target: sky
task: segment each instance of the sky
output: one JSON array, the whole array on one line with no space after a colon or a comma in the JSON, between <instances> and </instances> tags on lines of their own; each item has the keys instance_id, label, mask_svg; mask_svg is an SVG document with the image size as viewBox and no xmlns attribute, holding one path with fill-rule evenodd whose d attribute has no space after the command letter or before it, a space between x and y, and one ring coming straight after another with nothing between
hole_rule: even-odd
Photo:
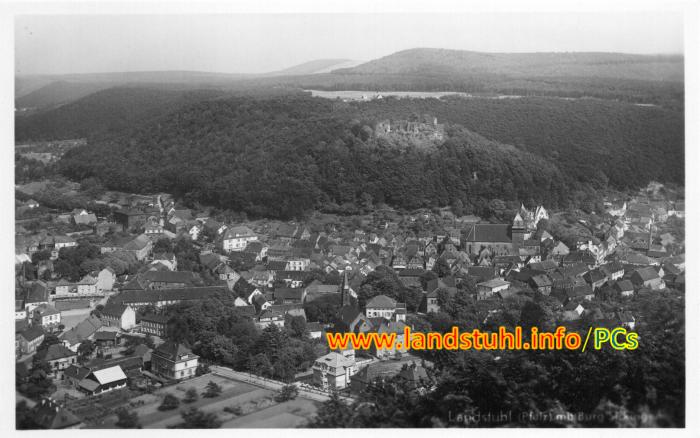
<instances>
[{"instance_id":1,"label":"sky","mask_svg":"<svg viewBox=\"0 0 700 438\"><path fill-rule=\"evenodd\" d=\"M564 52L587 51L653 54L662 53L683 53L683 17L680 13L652 11L648 12L589 12L434 14L282 14L180 15L24 15L15 17L15 75L143 71L186 70L232 73L259 73L279 70L315 59L338 58L366 61L415 47L427 47L494 52Z\"/></svg>"}]
</instances>

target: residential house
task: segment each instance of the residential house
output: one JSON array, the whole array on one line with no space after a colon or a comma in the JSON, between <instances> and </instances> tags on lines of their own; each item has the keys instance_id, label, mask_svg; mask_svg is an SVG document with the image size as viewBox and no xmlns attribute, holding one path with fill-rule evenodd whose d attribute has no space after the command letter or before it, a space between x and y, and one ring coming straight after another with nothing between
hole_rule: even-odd
<instances>
[{"instance_id":1,"label":"residential house","mask_svg":"<svg viewBox=\"0 0 700 438\"><path fill-rule=\"evenodd\" d=\"M608 280L617 280L621 278L624 274L624 268L621 263L616 261L615 261L601 265L599 269L605 275Z\"/></svg>"},{"instance_id":2,"label":"residential house","mask_svg":"<svg viewBox=\"0 0 700 438\"><path fill-rule=\"evenodd\" d=\"M128 305L112 303L108 303L101 312L101 316L100 319L103 326L110 327L117 327L123 330L129 330L136 325L136 313L132 307Z\"/></svg>"},{"instance_id":3,"label":"residential house","mask_svg":"<svg viewBox=\"0 0 700 438\"><path fill-rule=\"evenodd\" d=\"M111 331L97 331L94 336L94 341L98 348L103 349L110 349L116 347L118 344L118 336L117 332Z\"/></svg>"},{"instance_id":4,"label":"residential house","mask_svg":"<svg viewBox=\"0 0 700 438\"><path fill-rule=\"evenodd\" d=\"M77 353L69 349L62 344L53 344L48 347L44 360L48 363L52 372L62 371L71 365L75 364L77 361Z\"/></svg>"},{"instance_id":5,"label":"residential house","mask_svg":"<svg viewBox=\"0 0 700 438\"><path fill-rule=\"evenodd\" d=\"M169 319L166 315L158 314L148 314L141 317L140 322L140 331L143 333L153 335L163 338L166 332L167 323Z\"/></svg>"},{"instance_id":6,"label":"residential house","mask_svg":"<svg viewBox=\"0 0 700 438\"><path fill-rule=\"evenodd\" d=\"M641 268L634 271L631 277L631 281L638 287L645 287L650 288L654 290L664 289L666 287L664 282L657 272L653 267L649 266L650 267Z\"/></svg>"},{"instance_id":7,"label":"residential house","mask_svg":"<svg viewBox=\"0 0 700 438\"><path fill-rule=\"evenodd\" d=\"M553 283L551 279L548 275L544 274L539 274L531 277L528 283L533 289L545 295L549 295L551 292Z\"/></svg>"},{"instance_id":8,"label":"residential house","mask_svg":"<svg viewBox=\"0 0 700 438\"><path fill-rule=\"evenodd\" d=\"M45 333L41 326L33 326L19 333L19 344L20 350L22 354L33 354L38 346L43 342L45 337Z\"/></svg>"},{"instance_id":9,"label":"residential house","mask_svg":"<svg viewBox=\"0 0 700 438\"><path fill-rule=\"evenodd\" d=\"M491 298L498 292L506 290L510 287L510 282L497 278L484 282L478 283L476 285L477 300L482 300L486 299Z\"/></svg>"},{"instance_id":10,"label":"residential house","mask_svg":"<svg viewBox=\"0 0 700 438\"><path fill-rule=\"evenodd\" d=\"M122 209L114 212L113 215L116 222L124 227L124 229L135 229L143 226L148 222L151 217L153 217L157 220L161 213L156 209L150 209L147 211L142 211L130 209Z\"/></svg>"},{"instance_id":11,"label":"residential house","mask_svg":"<svg viewBox=\"0 0 700 438\"><path fill-rule=\"evenodd\" d=\"M61 322L61 312L56 309L55 307L47 305L42 305L34 309L33 314L34 325L39 325L47 329L52 329L58 326Z\"/></svg>"},{"instance_id":12,"label":"residential house","mask_svg":"<svg viewBox=\"0 0 700 438\"><path fill-rule=\"evenodd\" d=\"M61 334L59 338L65 346L75 352L83 341L93 338L96 332L102 325L100 319L94 316L90 316L77 325L71 329Z\"/></svg>"},{"instance_id":13,"label":"residential house","mask_svg":"<svg viewBox=\"0 0 700 438\"><path fill-rule=\"evenodd\" d=\"M59 235L57 236L53 236L53 248L58 251L63 248L65 248L77 246L77 241L71 237Z\"/></svg>"},{"instance_id":14,"label":"residential house","mask_svg":"<svg viewBox=\"0 0 700 438\"><path fill-rule=\"evenodd\" d=\"M96 288L98 292L111 291L113 288L116 281L116 275L113 269L107 266L98 273L97 278Z\"/></svg>"},{"instance_id":15,"label":"residential house","mask_svg":"<svg viewBox=\"0 0 700 438\"><path fill-rule=\"evenodd\" d=\"M316 359L312 368L313 372L313 381L315 385L329 391L343 389L349 386L351 377L354 373L355 364L355 360L332 350L330 353Z\"/></svg>"},{"instance_id":16,"label":"residential house","mask_svg":"<svg viewBox=\"0 0 700 438\"><path fill-rule=\"evenodd\" d=\"M212 297L224 295L231 295L226 286L209 286L207 287L198 287L174 289L150 290L143 291L137 290L131 290L123 291L112 299L113 303L128 305L135 309L145 306L151 305L159 307L176 304L182 302L192 302L201 301ZM237 281L235 287L244 280ZM251 295L258 290L254 288Z\"/></svg>"},{"instance_id":17,"label":"residential house","mask_svg":"<svg viewBox=\"0 0 700 438\"><path fill-rule=\"evenodd\" d=\"M599 269L595 269L588 272L583 275L583 279L588 283L593 291L603 286L607 282L607 277L603 271Z\"/></svg>"},{"instance_id":18,"label":"residential house","mask_svg":"<svg viewBox=\"0 0 700 438\"><path fill-rule=\"evenodd\" d=\"M110 367L91 371L80 383L78 388L89 395L94 395L126 387L127 383L127 376L119 365L117 365Z\"/></svg>"},{"instance_id":19,"label":"residential house","mask_svg":"<svg viewBox=\"0 0 700 438\"><path fill-rule=\"evenodd\" d=\"M159 263L166 267L171 271L177 271L177 259L174 253L159 253L153 255L153 259L151 262L151 264Z\"/></svg>"},{"instance_id":20,"label":"residential house","mask_svg":"<svg viewBox=\"0 0 700 438\"><path fill-rule=\"evenodd\" d=\"M378 295L369 300L366 304L365 309L365 314L367 318L374 318L378 317L385 318L388 320L399 321L405 321L406 313L405 303L398 303L391 298L385 295Z\"/></svg>"},{"instance_id":21,"label":"residential house","mask_svg":"<svg viewBox=\"0 0 700 438\"><path fill-rule=\"evenodd\" d=\"M262 311L255 321L255 325L260 329L264 329L270 325L276 325L281 328L285 326L285 313L267 307L261 306Z\"/></svg>"},{"instance_id":22,"label":"residential house","mask_svg":"<svg viewBox=\"0 0 700 438\"><path fill-rule=\"evenodd\" d=\"M228 252L235 251L244 251L249 242L253 242L258 240L258 236L248 227L243 225L229 228L224 232L222 243L223 250Z\"/></svg>"},{"instance_id":23,"label":"residential house","mask_svg":"<svg viewBox=\"0 0 700 438\"><path fill-rule=\"evenodd\" d=\"M629 280L621 280L617 281L613 287L613 289L620 293L621 296L626 297L632 296L634 293L634 287L633 283Z\"/></svg>"},{"instance_id":24,"label":"residential house","mask_svg":"<svg viewBox=\"0 0 700 438\"><path fill-rule=\"evenodd\" d=\"M91 225L97 223L97 218L94 213L90 213L86 210L82 209L78 209L73 211L73 220L76 225Z\"/></svg>"},{"instance_id":25,"label":"residential house","mask_svg":"<svg viewBox=\"0 0 700 438\"><path fill-rule=\"evenodd\" d=\"M275 304L303 304L305 297L305 290L301 288L288 288L276 288L273 293Z\"/></svg>"},{"instance_id":26,"label":"residential house","mask_svg":"<svg viewBox=\"0 0 700 438\"><path fill-rule=\"evenodd\" d=\"M562 319L565 321L572 321L579 320L586 309L578 302L574 301L570 301L563 307L562 312Z\"/></svg>"},{"instance_id":27,"label":"residential house","mask_svg":"<svg viewBox=\"0 0 700 438\"><path fill-rule=\"evenodd\" d=\"M181 344L169 341L161 345L152 352L151 357L151 370L156 374L170 379L181 380L191 378L195 376L198 365L198 356L192 353L190 349Z\"/></svg>"},{"instance_id":28,"label":"residential house","mask_svg":"<svg viewBox=\"0 0 700 438\"><path fill-rule=\"evenodd\" d=\"M381 316L376 318L369 318L372 328L368 331L375 332L379 337L385 334L388 336L395 335L396 342L389 348L385 347L379 348L374 344L370 345L369 353L381 360L402 357L407 353L408 347L405 342L404 336L406 325L403 320L395 321L388 321Z\"/></svg>"}]
</instances>

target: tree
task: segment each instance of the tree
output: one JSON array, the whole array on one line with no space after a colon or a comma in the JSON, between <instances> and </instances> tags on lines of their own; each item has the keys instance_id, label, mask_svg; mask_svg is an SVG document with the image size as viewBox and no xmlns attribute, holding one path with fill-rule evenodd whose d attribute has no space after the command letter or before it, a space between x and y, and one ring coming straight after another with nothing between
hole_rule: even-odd
<instances>
[{"instance_id":1,"label":"tree","mask_svg":"<svg viewBox=\"0 0 700 438\"><path fill-rule=\"evenodd\" d=\"M306 319L302 316L291 316L289 319L289 325L285 324L285 328L287 326L292 337L299 338L305 338L307 334Z\"/></svg>"},{"instance_id":2,"label":"tree","mask_svg":"<svg viewBox=\"0 0 700 438\"><path fill-rule=\"evenodd\" d=\"M185 394L185 398L182 400L186 403L192 403L198 400L198 394L196 390L197 389L192 387L187 390Z\"/></svg>"},{"instance_id":3,"label":"tree","mask_svg":"<svg viewBox=\"0 0 700 438\"><path fill-rule=\"evenodd\" d=\"M203 395L206 398L213 398L218 396L221 394L222 390L221 386L210 380L206 387L206 390Z\"/></svg>"},{"instance_id":4,"label":"tree","mask_svg":"<svg viewBox=\"0 0 700 438\"><path fill-rule=\"evenodd\" d=\"M116 425L121 428L136 428L140 429L141 426L138 420L138 414L134 411L130 411L125 407L121 407L115 411L119 420L116 423Z\"/></svg>"},{"instance_id":5,"label":"tree","mask_svg":"<svg viewBox=\"0 0 700 438\"><path fill-rule=\"evenodd\" d=\"M31 408L27 405L26 401L22 400L16 404L16 428L20 430L41 429L42 427L36 423L34 414Z\"/></svg>"},{"instance_id":6,"label":"tree","mask_svg":"<svg viewBox=\"0 0 700 438\"><path fill-rule=\"evenodd\" d=\"M212 429L221 427L221 422L214 413L205 413L193 407L181 413L184 422L179 427L191 429Z\"/></svg>"},{"instance_id":7,"label":"tree","mask_svg":"<svg viewBox=\"0 0 700 438\"><path fill-rule=\"evenodd\" d=\"M279 390L275 396L275 400L280 403L285 401L292 400L296 398L299 392L297 386L293 384L289 384L284 386Z\"/></svg>"},{"instance_id":8,"label":"tree","mask_svg":"<svg viewBox=\"0 0 700 438\"><path fill-rule=\"evenodd\" d=\"M195 373L197 377L198 376L204 375L210 373L210 369L209 364L208 364L204 362L199 362Z\"/></svg>"},{"instance_id":9,"label":"tree","mask_svg":"<svg viewBox=\"0 0 700 438\"><path fill-rule=\"evenodd\" d=\"M344 428L352 425L353 408L343 401L337 393L333 392L329 400L323 403L317 412L315 417L310 421L308 427L313 428Z\"/></svg>"},{"instance_id":10,"label":"tree","mask_svg":"<svg viewBox=\"0 0 700 438\"><path fill-rule=\"evenodd\" d=\"M79 360L81 363L89 359L95 350L95 346L93 342L89 340L84 340L78 347L77 351Z\"/></svg>"},{"instance_id":11,"label":"tree","mask_svg":"<svg viewBox=\"0 0 700 438\"><path fill-rule=\"evenodd\" d=\"M161 405L160 405L158 409L162 411L172 410L178 408L180 404L180 400L176 397L170 393L166 394Z\"/></svg>"}]
</instances>

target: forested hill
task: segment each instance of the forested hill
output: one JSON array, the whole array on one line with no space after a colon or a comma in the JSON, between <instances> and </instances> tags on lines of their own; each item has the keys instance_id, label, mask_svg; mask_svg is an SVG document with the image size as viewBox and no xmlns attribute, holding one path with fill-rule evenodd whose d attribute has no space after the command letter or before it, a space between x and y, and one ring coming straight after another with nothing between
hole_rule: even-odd
<instances>
[{"instance_id":1,"label":"forested hill","mask_svg":"<svg viewBox=\"0 0 700 438\"><path fill-rule=\"evenodd\" d=\"M617 53L568 52L548 53L491 53L457 50L418 48L398 52L351 68L334 70L339 74L390 74L465 75L472 74L503 75L511 77L602 77L621 79L683 82L683 57L679 55L640 55Z\"/></svg>"},{"instance_id":2,"label":"forested hill","mask_svg":"<svg viewBox=\"0 0 700 438\"><path fill-rule=\"evenodd\" d=\"M119 133L131 128L134 124L143 123L192 103L221 96L222 92L211 90L171 90L146 87L116 87L94 93L66 105L44 112L27 116L15 116L15 141L20 142L80 138Z\"/></svg>"},{"instance_id":3,"label":"forested hill","mask_svg":"<svg viewBox=\"0 0 700 438\"><path fill-rule=\"evenodd\" d=\"M416 115L429 114L442 122L461 125L490 139L526 150L557 164L559 168L574 180L599 186L608 184L617 189L640 187L652 180L684 184L684 113L659 107L642 106L600 99L574 99L541 98L501 99L446 97L441 99L386 99L345 104L346 110L357 117L371 119L407 119Z\"/></svg>"},{"instance_id":4,"label":"forested hill","mask_svg":"<svg viewBox=\"0 0 700 438\"><path fill-rule=\"evenodd\" d=\"M406 208L446 205L459 199L467 205L485 203L494 198L507 200L530 199L550 205L560 205L567 202L572 194L567 185L567 178L554 163L526 152L488 140L459 126L448 127L449 139L437 149L397 148L371 136L371 120L357 121L345 110L334 110L336 104L329 100L307 97L237 98L196 103L123 134L69 151L61 161L62 172L76 181L95 176L110 188L138 192L168 191L187 199L247 212L253 215L285 218L300 216L314 208L333 210L349 204L366 207L379 202Z\"/></svg>"}]
</instances>

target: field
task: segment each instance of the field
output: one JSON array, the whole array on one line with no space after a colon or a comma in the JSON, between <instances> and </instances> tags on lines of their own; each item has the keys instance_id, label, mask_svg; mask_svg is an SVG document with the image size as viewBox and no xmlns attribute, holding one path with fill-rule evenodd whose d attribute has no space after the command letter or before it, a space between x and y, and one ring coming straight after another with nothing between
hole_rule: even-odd
<instances>
[{"instance_id":1,"label":"field","mask_svg":"<svg viewBox=\"0 0 700 438\"><path fill-rule=\"evenodd\" d=\"M386 97L390 96L400 98L419 98L423 99L428 98L440 98L444 96L451 95L469 96L468 94L459 92L425 92L403 91L389 91L373 92L358 90L326 91L319 90L304 90L312 93L312 96L330 99L335 99L339 98L343 100L368 100L376 98L379 95Z\"/></svg>"},{"instance_id":2,"label":"field","mask_svg":"<svg viewBox=\"0 0 700 438\"><path fill-rule=\"evenodd\" d=\"M176 425L182 421L180 411L190 407L195 407L205 412L215 413L222 423L222 428L259 428L296 427L304 424L317 411L317 403L312 401L300 398L282 403L274 402L274 391L210 374L192 379L173 386L160 389L151 394L145 394L134 398L125 406L138 412L139 421L143 428L165 428ZM166 394L171 394L181 400L180 408L168 411L160 411L158 408ZM214 398L206 398L200 397L209 381L213 381L222 387L222 394ZM190 388L195 388L200 396L198 400L190 404L182 403L185 393ZM106 428L114 428L117 420L116 415L110 415L93 427ZM238 414L224 411L225 407L238 409Z\"/></svg>"}]
</instances>

